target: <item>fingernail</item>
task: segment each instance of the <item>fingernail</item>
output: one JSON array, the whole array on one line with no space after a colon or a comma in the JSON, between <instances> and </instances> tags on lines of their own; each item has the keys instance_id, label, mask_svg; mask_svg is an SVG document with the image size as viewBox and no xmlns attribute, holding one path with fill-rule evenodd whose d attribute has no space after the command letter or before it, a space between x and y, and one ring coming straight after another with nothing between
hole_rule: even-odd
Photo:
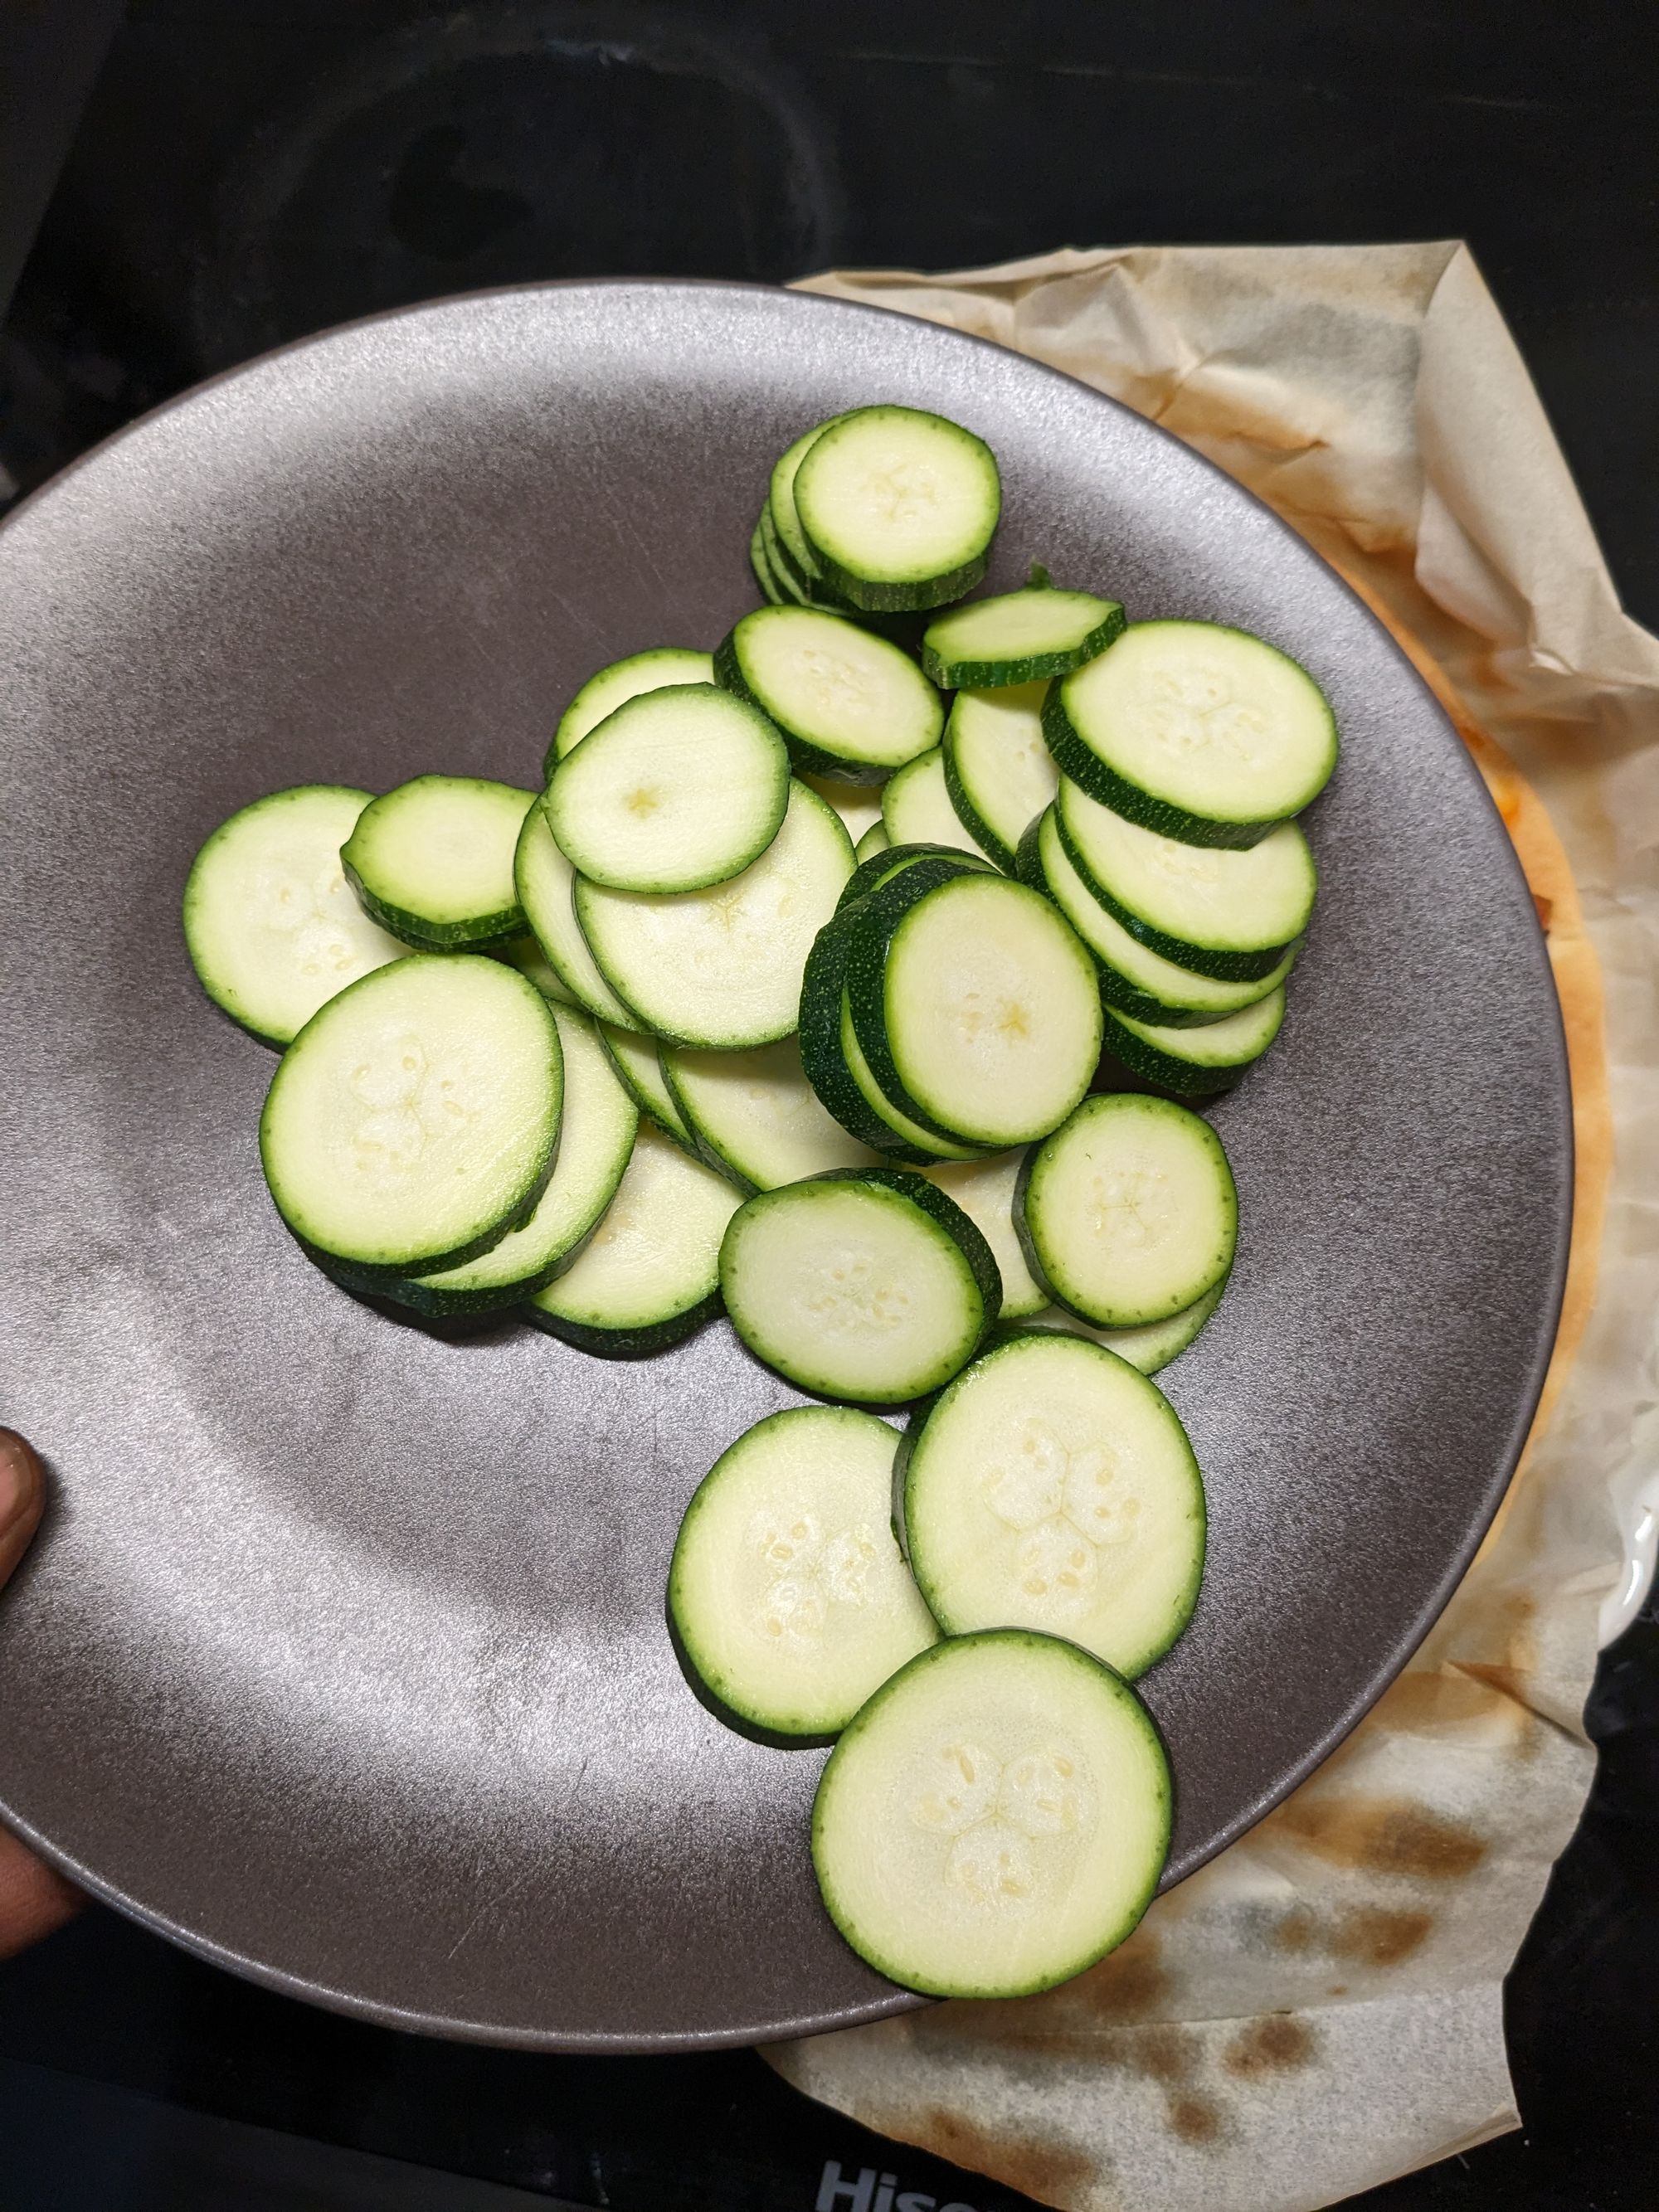
<instances>
[{"instance_id":1,"label":"fingernail","mask_svg":"<svg viewBox=\"0 0 1659 2212\"><path fill-rule=\"evenodd\" d=\"M11 1429L0 1428L0 1535L33 1511L40 1493L42 1474L38 1457L25 1439Z\"/></svg>"}]
</instances>

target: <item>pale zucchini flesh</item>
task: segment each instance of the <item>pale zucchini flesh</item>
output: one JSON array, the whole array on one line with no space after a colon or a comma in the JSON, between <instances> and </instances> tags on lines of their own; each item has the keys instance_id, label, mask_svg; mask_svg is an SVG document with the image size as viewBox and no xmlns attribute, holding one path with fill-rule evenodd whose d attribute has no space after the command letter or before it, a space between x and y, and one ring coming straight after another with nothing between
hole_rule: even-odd
<instances>
[{"instance_id":1,"label":"pale zucchini flesh","mask_svg":"<svg viewBox=\"0 0 1659 2212\"><path fill-rule=\"evenodd\" d=\"M720 1238L740 1199L731 1183L691 1158L650 1124L641 1121L626 1170L611 1202L573 1266L533 1297L522 1310L532 1322L585 1350L612 1357L645 1357L680 1340L719 1311L718 1265Z\"/></svg>"},{"instance_id":2,"label":"pale zucchini flesh","mask_svg":"<svg viewBox=\"0 0 1659 2212\"><path fill-rule=\"evenodd\" d=\"M643 695L612 712L556 769L542 801L556 840L580 875L615 890L668 894L696 890L730 880L767 850L782 822L789 792L789 759L776 730L762 712L714 685L675 685Z\"/></svg>"},{"instance_id":3,"label":"pale zucchini flesh","mask_svg":"<svg viewBox=\"0 0 1659 2212\"><path fill-rule=\"evenodd\" d=\"M617 1076L637 1107L658 1128L696 1158L701 1151L666 1079L657 1040L611 1024L600 1024L599 1035Z\"/></svg>"},{"instance_id":4,"label":"pale zucchini flesh","mask_svg":"<svg viewBox=\"0 0 1659 2212\"><path fill-rule=\"evenodd\" d=\"M463 955L409 957L375 971L325 1005L285 1052L268 1093L260 1124L261 1161L272 1196L287 1225L308 1249L357 1269L404 1275L459 1265L488 1249L530 1212L549 1177L558 1131L562 1091L560 1038L549 1004L523 976L497 960Z\"/></svg>"},{"instance_id":5,"label":"pale zucchini flesh","mask_svg":"<svg viewBox=\"0 0 1659 2212\"><path fill-rule=\"evenodd\" d=\"M1042 733L1042 708L1048 685L1035 681L998 690L961 690L953 702L942 744L942 763L951 808L981 850L988 854L1005 872L1014 873L1017 852L1027 828L1054 802L1059 774Z\"/></svg>"},{"instance_id":6,"label":"pale zucchini flesh","mask_svg":"<svg viewBox=\"0 0 1659 2212\"><path fill-rule=\"evenodd\" d=\"M1337 763L1337 732L1328 702L1301 665L1263 640L1234 629L1204 622L1165 620L1133 623L1102 656L1056 685L1046 716L1050 744L1066 772L1105 804L1150 830L1193 844L1248 848L1318 796Z\"/></svg>"},{"instance_id":7,"label":"pale zucchini flesh","mask_svg":"<svg viewBox=\"0 0 1659 2212\"><path fill-rule=\"evenodd\" d=\"M1029 1157L1016 1201L1020 1238L1032 1273L1060 1305L1102 1328L1134 1328L1165 1321L1189 1308L1228 1274L1237 1243L1238 1207L1234 1180L1224 1146L1211 1126L1187 1108L1165 1099L1121 1093L1091 1096Z\"/></svg>"},{"instance_id":8,"label":"pale zucchini flesh","mask_svg":"<svg viewBox=\"0 0 1659 2212\"><path fill-rule=\"evenodd\" d=\"M937 1389L970 1358L1000 1305L1000 1287L989 1248L961 1209L921 1177L895 1170L856 1170L815 1178L750 1198L730 1222L720 1254L720 1287L733 1328L751 1353L805 1389L861 1404L896 1404Z\"/></svg>"},{"instance_id":9,"label":"pale zucchini flesh","mask_svg":"<svg viewBox=\"0 0 1659 2212\"><path fill-rule=\"evenodd\" d=\"M981 1231L996 1260L1004 1292L999 1316L1004 1322L1033 1316L1048 1305L1048 1294L1029 1269L1015 1220L1016 1189L1025 1153L1016 1149L969 1162L942 1163L920 1170L957 1204Z\"/></svg>"},{"instance_id":10,"label":"pale zucchini flesh","mask_svg":"<svg viewBox=\"0 0 1659 2212\"><path fill-rule=\"evenodd\" d=\"M1148 1376L1160 1372L1194 1342L1219 1305L1226 1289L1225 1278L1188 1308L1164 1321L1133 1328L1100 1329L1058 1307L1047 1307L1031 1318L1033 1327L1048 1327L1086 1335Z\"/></svg>"},{"instance_id":11,"label":"pale zucchini flesh","mask_svg":"<svg viewBox=\"0 0 1659 2212\"><path fill-rule=\"evenodd\" d=\"M342 852L342 866L366 911L389 933L424 951L464 950L494 945L523 932L526 923L514 884L514 856L522 823L537 794L486 779L430 775L418 777L381 796L362 810Z\"/></svg>"},{"instance_id":12,"label":"pale zucchini flesh","mask_svg":"<svg viewBox=\"0 0 1659 2212\"><path fill-rule=\"evenodd\" d=\"M805 1077L797 1037L739 1053L701 1052L684 1047L665 1047L661 1055L661 1073L683 1121L705 1159L750 1190L773 1189L836 1168L879 1165L878 1155L845 1130L828 1112Z\"/></svg>"},{"instance_id":13,"label":"pale zucchini flesh","mask_svg":"<svg viewBox=\"0 0 1659 2212\"><path fill-rule=\"evenodd\" d=\"M833 915L838 895L854 866L850 840L835 811L798 781L792 784L783 825L763 856L732 881L706 890L663 896L616 891L577 879L574 902L582 933L606 982L633 1014L634 1023L669 1041L720 1049L741 1049L776 1041L795 1030L805 959L817 932Z\"/></svg>"},{"instance_id":14,"label":"pale zucchini flesh","mask_svg":"<svg viewBox=\"0 0 1659 2212\"><path fill-rule=\"evenodd\" d=\"M345 787L307 786L280 792L248 805L227 820L203 845L191 869L183 899L183 925L189 956L202 986L216 1004L262 1042L286 1045L320 1007L349 984L404 955L409 948L367 915L346 880L339 854L373 794Z\"/></svg>"},{"instance_id":15,"label":"pale zucchini flesh","mask_svg":"<svg viewBox=\"0 0 1659 2212\"><path fill-rule=\"evenodd\" d=\"M1072 1644L1015 1629L942 1642L912 1661L877 1692L836 1743L821 1778L813 1812L812 1856L826 1909L851 1948L891 1981L933 1996L1004 1999L1033 1994L1072 1978L1128 1936L1156 1892L1169 1852L1173 1796L1166 1754L1146 1710L1119 1676Z\"/></svg>"},{"instance_id":16,"label":"pale zucchini flesh","mask_svg":"<svg viewBox=\"0 0 1659 2212\"><path fill-rule=\"evenodd\" d=\"M544 763L544 779L550 777L559 761L568 756L595 726L629 700L667 686L686 684L710 684L714 681L712 654L694 649L663 647L633 653L601 669L581 686L562 716Z\"/></svg>"},{"instance_id":17,"label":"pale zucchini flesh","mask_svg":"<svg viewBox=\"0 0 1659 2212\"><path fill-rule=\"evenodd\" d=\"M907 1569L890 1526L892 1471L898 1437L877 1417L842 1407L809 1407L780 1412L750 1428L721 1455L691 1499L676 1542L668 1583L668 1612L682 1651L718 1705L751 1727L786 1738L823 1739L843 1729L875 1691L914 1656L937 1642L938 1632Z\"/></svg>"},{"instance_id":18,"label":"pale zucchini flesh","mask_svg":"<svg viewBox=\"0 0 1659 2212\"><path fill-rule=\"evenodd\" d=\"M556 842L543 808L537 805L527 811L514 853L515 890L530 927L555 976L580 1006L601 1021L635 1030L641 1019L617 998L599 970L576 919L573 901L574 872Z\"/></svg>"},{"instance_id":19,"label":"pale zucchini flesh","mask_svg":"<svg viewBox=\"0 0 1659 2212\"><path fill-rule=\"evenodd\" d=\"M908 1450L903 1473L903 1530L908 1555L923 1595L947 1636L1000 1626L1024 1627L1068 1638L1127 1676L1141 1674L1180 1636L1196 1605L1206 1550L1206 1505L1197 1462L1179 1419L1154 1384L1128 1364L1085 1337L1046 1330L1013 1331L970 1365L933 1404Z\"/></svg>"},{"instance_id":20,"label":"pale zucchini flesh","mask_svg":"<svg viewBox=\"0 0 1659 2212\"><path fill-rule=\"evenodd\" d=\"M951 802L945 775L943 749L935 749L895 774L883 788L883 823L891 846L915 844L957 848L991 865L996 865L959 817Z\"/></svg>"}]
</instances>

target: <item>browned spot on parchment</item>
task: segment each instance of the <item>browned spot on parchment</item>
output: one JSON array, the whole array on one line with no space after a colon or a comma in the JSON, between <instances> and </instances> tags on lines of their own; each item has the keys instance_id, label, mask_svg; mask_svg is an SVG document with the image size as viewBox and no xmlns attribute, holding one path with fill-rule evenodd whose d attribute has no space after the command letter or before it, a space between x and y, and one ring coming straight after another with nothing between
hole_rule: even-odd
<instances>
[{"instance_id":1,"label":"browned spot on parchment","mask_svg":"<svg viewBox=\"0 0 1659 2212\"><path fill-rule=\"evenodd\" d=\"M1245 2079L1258 2078L1267 2074L1293 2069L1309 2062L1316 2046L1313 2033L1303 2021L1287 2014L1273 2014L1255 2021L1244 2027L1223 2053L1222 2063L1229 2072Z\"/></svg>"},{"instance_id":2,"label":"browned spot on parchment","mask_svg":"<svg viewBox=\"0 0 1659 2212\"><path fill-rule=\"evenodd\" d=\"M1433 1916L1426 1911L1358 1907L1341 1916L1330 1933L1326 1948L1336 1957L1382 1968L1397 1966L1419 1950L1434 1928Z\"/></svg>"},{"instance_id":3,"label":"browned spot on parchment","mask_svg":"<svg viewBox=\"0 0 1659 2212\"><path fill-rule=\"evenodd\" d=\"M1291 1909L1284 1915L1273 1931L1273 1941L1279 1948L1293 1954L1300 1954L1314 1948L1317 1939L1318 1930L1313 1914L1304 1906Z\"/></svg>"},{"instance_id":4,"label":"browned spot on parchment","mask_svg":"<svg viewBox=\"0 0 1659 2212\"><path fill-rule=\"evenodd\" d=\"M1070 1986L1072 1992L1095 2014L1123 2020L1146 2018L1172 1994L1171 1978L1161 1961L1159 1941L1154 1933L1143 1928Z\"/></svg>"},{"instance_id":5,"label":"browned spot on parchment","mask_svg":"<svg viewBox=\"0 0 1659 2212\"><path fill-rule=\"evenodd\" d=\"M1163 2024L1139 2030L1131 2038L1126 2038L1122 2062L1165 2087L1189 2080L1195 2069L1200 2054L1198 2041L1190 2031L1175 2024Z\"/></svg>"},{"instance_id":6,"label":"browned spot on parchment","mask_svg":"<svg viewBox=\"0 0 1659 2212\"><path fill-rule=\"evenodd\" d=\"M993 2132L942 2106L924 2112L903 2132L921 2147L1026 2194L1052 2202L1071 2197L1101 2178L1099 2162L1076 2150Z\"/></svg>"},{"instance_id":7,"label":"browned spot on parchment","mask_svg":"<svg viewBox=\"0 0 1659 2212\"><path fill-rule=\"evenodd\" d=\"M1169 2118L1171 2130L1184 2142L1196 2145L1212 2142L1221 2132L1224 2117L1215 2105L1200 2096L1183 2095L1170 2099Z\"/></svg>"},{"instance_id":8,"label":"browned spot on parchment","mask_svg":"<svg viewBox=\"0 0 1659 2212\"><path fill-rule=\"evenodd\" d=\"M1444 1881L1465 1878L1484 1860L1487 1847L1483 1838L1469 1826L1405 1800L1349 1796L1340 1798L1298 1792L1271 1815L1269 1821L1310 1851L1332 1863L1382 1875Z\"/></svg>"}]
</instances>

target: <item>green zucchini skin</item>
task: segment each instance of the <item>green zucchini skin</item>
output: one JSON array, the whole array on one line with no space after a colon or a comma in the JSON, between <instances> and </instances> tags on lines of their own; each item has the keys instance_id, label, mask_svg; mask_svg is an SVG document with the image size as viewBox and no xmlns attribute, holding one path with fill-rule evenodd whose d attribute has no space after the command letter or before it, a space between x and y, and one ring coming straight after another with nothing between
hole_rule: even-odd
<instances>
[{"instance_id":1,"label":"green zucchini skin","mask_svg":"<svg viewBox=\"0 0 1659 2212\"><path fill-rule=\"evenodd\" d=\"M587 1353L606 1358L628 1359L648 1357L677 1346L723 1311L723 1301L717 1289L681 1312L654 1323L634 1328L609 1329L554 1316L532 1303L524 1304L520 1316L544 1332Z\"/></svg>"},{"instance_id":2,"label":"green zucchini skin","mask_svg":"<svg viewBox=\"0 0 1659 2212\"><path fill-rule=\"evenodd\" d=\"M890 846L861 861L843 890L837 908L837 915L842 914L892 877L916 861L928 858L950 861L957 867L985 872L985 864L957 848L923 843Z\"/></svg>"},{"instance_id":3,"label":"green zucchini skin","mask_svg":"<svg viewBox=\"0 0 1659 2212\"><path fill-rule=\"evenodd\" d=\"M1232 951L1201 946L1171 936L1151 925L1115 897L1091 871L1079 845L1066 827L1063 809L1055 808L1055 819L1062 845L1076 872L1103 908L1134 938L1167 959L1197 974L1227 981L1257 981L1272 974L1300 940L1298 936L1281 944L1251 951Z\"/></svg>"},{"instance_id":4,"label":"green zucchini skin","mask_svg":"<svg viewBox=\"0 0 1659 2212\"><path fill-rule=\"evenodd\" d=\"M893 933L906 913L930 892L971 869L941 860L917 862L886 883L849 913L849 944L844 977L855 1034L877 1084L898 1110L921 1127L955 1145L973 1142L945 1127L912 1098L900 1079L886 1030L884 989L886 954Z\"/></svg>"},{"instance_id":5,"label":"green zucchini skin","mask_svg":"<svg viewBox=\"0 0 1659 2212\"><path fill-rule=\"evenodd\" d=\"M884 1188L909 1200L948 1235L963 1254L974 1277L987 1315L986 1334L994 1328L1004 1295L1000 1271L988 1241L969 1215L948 1194L927 1179L899 1168L856 1167L826 1171L809 1180L813 1182L863 1183Z\"/></svg>"},{"instance_id":6,"label":"green zucchini skin","mask_svg":"<svg viewBox=\"0 0 1659 2212\"><path fill-rule=\"evenodd\" d=\"M1277 990L1279 1020L1257 1052L1249 1058L1224 1066L1204 1066L1164 1050L1133 1031L1107 1006L1104 1054L1158 1090L1184 1100L1213 1096L1231 1087L1261 1059L1274 1041L1283 1018L1285 994L1282 984ZM1205 1024L1194 1033L1201 1036Z\"/></svg>"},{"instance_id":7,"label":"green zucchini skin","mask_svg":"<svg viewBox=\"0 0 1659 2212\"><path fill-rule=\"evenodd\" d=\"M788 604L789 597L778 582L769 556L764 531L765 514L756 524L749 545L749 561L753 575L764 599L771 605Z\"/></svg>"},{"instance_id":8,"label":"green zucchini skin","mask_svg":"<svg viewBox=\"0 0 1659 2212\"><path fill-rule=\"evenodd\" d=\"M968 835L977 843L1001 872L1019 880L1018 850L1008 846L975 806L961 778L947 729L946 736L941 745L941 764L946 791L952 809Z\"/></svg>"},{"instance_id":9,"label":"green zucchini skin","mask_svg":"<svg viewBox=\"0 0 1659 2212\"><path fill-rule=\"evenodd\" d=\"M804 975L799 1030L803 1068L809 1083L828 1112L849 1133L874 1151L913 1165L927 1164L932 1157L908 1145L875 1114L859 1090L840 1048L842 992L850 941L851 913L842 913L821 930L808 957Z\"/></svg>"},{"instance_id":10,"label":"green zucchini skin","mask_svg":"<svg viewBox=\"0 0 1659 2212\"><path fill-rule=\"evenodd\" d=\"M448 925L434 925L370 891L352 862L342 854L342 870L365 913L387 933L416 951L429 952L462 951L489 955L503 951L526 927L522 908L515 906L487 917Z\"/></svg>"},{"instance_id":11,"label":"green zucchini skin","mask_svg":"<svg viewBox=\"0 0 1659 2212\"><path fill-rule=\"evenodd\" d=\"M1048 887L1041 856L1040 835L1044 817L1040 815L1026 828L1015 854L1012 872L1015 879L1048 896Z\"/></svg>"},{"instance_id":12,"label":"green zucchini skin","mask_svg":"<svg viewBox=\"0 0 1659 2212\"><path fill-rule=\"evenodd\" d=\"M1077 730L1066 710L1064 684L1053 685L1042 709L1044 738L1061 772L1091 797L1139 826L1178 842L1200 847L1248 850L1279 826L1285 817L1277 816L1256 820L1225 821L1195 815L1168 800L1153 796L1125 779L1094 752Z\"/></svg>"},{"instance_id":13,"label":"green zucchini skin","mask_svg":"<svg viewBox=\"0 0 1659 2212\"><path fill-rule=\"evenodd\" d=\"M1066 676L1107 648L1127 625L1124 609L1119 602L1103 601L1106 611L1093 630L1077 647L1015 656L978 659L951 657L931 643L932 631L924 634L922 653L924 672L943 690L1000 689ZM1030 585L1028 590L1048 588L1041 585Z\"/></svg>"}]
</instances>

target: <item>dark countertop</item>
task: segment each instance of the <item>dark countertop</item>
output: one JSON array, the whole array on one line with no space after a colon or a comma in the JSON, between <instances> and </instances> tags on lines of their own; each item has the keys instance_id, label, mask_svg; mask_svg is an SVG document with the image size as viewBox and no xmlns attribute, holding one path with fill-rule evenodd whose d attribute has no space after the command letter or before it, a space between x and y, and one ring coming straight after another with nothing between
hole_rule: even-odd
<instances>
[{"instance_id":1,"label":"dark countertop","mask_svg":"<svg viewBox=\"0 0 1659 2212\"><path fill-rule=\"evenodd\" d=\"M1076 243L1468 238L1532 367L1632 612L1659 624L1659 12L1621 6L1405 1L1381 15L1331 0L1167 7L830 0L811 12L750 2L713 9L507 0L458 11L410 0L135 0L73 127L114 14L107 0L66 0L0 24L0 65L16 64L22 96L0 126L0 278L51 190L53 117L72 145L0 341L0 504L155 400L273 343L384 305L535 276L645 271L781 279L830 264L961 267ZM803 2212L867 2172L963 2212L1010 2212L1025 2199L869 2136L785 2089L750 2053L667 2061L546 2059L428 2043L339 2020L243 1985L97 1911L0 1973L0 2202L9 2212L190 2212L197 2205L459 2208L543 2201L645 2212ZM1526 2130L1356 2201L1377 2212L1650 2212L1659 2155L1659 1626L1651 1609L1604 1660L1590 1713L1602 1755L1596 1790L1509 1984L1509 2031Z\"/></svg>"}]
</instances>

